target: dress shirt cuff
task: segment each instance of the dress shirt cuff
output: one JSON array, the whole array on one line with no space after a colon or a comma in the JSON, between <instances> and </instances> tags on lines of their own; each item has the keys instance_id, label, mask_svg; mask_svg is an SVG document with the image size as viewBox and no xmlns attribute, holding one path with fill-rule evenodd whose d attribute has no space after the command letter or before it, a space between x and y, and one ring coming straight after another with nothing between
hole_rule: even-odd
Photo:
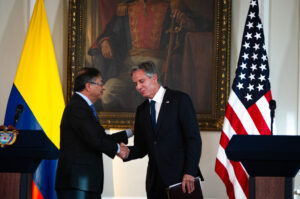
<instances>
[{"instance_id":1,"label":"dress shirt cuff","mask_svg":"<svg viewBox=\"0 0 300 199\"><path fill-rule=\"evenodd\" d=\"M120 152L120 145L118 144L117 143L118 149L116 154L119 154Z\"/></svg>"},{"instance_id":2,"label":"dress shirt cuff","mask_svg":"<svg viewBox=\"0 0 300 199\"><path fill-rule=\"evenodd\" d=\"M127 129L125 130L128 138L132 137L133 135L132 130L131 129Z\"/></svg>"}]
</instances>

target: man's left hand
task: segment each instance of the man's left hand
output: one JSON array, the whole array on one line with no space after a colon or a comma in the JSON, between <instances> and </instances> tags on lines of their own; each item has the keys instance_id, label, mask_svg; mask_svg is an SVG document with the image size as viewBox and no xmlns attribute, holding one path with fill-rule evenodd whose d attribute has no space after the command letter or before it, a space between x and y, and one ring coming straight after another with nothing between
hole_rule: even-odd
<instances>
[{"instance_id":1,"label":"man's left hand","mask_svg":"<svg viewBox=\"0 0 300 199\"><path fill-rule=\"evenodd\" d=\"M123 143L120 143L120 152L116 155L122 159L126 159L128 156L130 152L129 148Z\"/></svg>"},{"instance_id":2,"label":"man's left hand","mask_svg":"<svg viewBox=\"0 0 300 199\"><path fill-rule=\"evenodd\" d=\"M182 185L182 189L183 193L186 193L186 187L187 189L188 194L192 193L193 192L195 188L194 183L194 177L188 174L186 174L183 176Z\"/></svg>"}]
</instances>

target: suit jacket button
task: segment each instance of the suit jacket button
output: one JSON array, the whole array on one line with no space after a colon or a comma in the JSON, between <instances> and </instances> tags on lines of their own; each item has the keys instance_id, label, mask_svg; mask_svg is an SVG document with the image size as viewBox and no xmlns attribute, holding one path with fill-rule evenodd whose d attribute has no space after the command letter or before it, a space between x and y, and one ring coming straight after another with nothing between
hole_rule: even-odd
<instances>
[{"instance_id":1,"label":"suit jacket button","mask_svg":"<svg viewBox=\"0 0 300 199\"><path fill-rule=\"evenodd\" d=\"M157 141L154 141L154 145L158 144L157 143Z\"/></svg>"}]
</instances>

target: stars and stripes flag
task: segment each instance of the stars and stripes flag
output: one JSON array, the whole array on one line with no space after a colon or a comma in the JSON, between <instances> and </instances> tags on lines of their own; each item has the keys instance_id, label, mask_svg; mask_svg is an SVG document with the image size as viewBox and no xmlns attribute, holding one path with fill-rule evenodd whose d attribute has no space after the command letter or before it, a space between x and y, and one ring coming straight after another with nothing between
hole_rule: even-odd
<instances>
[{"instance_id":1,"label":"stars and stripes flag","mask_svg":"<svg viewBox=\"0 0 300 199\"><path fill-rule=\"evenodd\" d=\"M10 95L7 106L4 125L8 126L13 124L15 111L18 104L24 105L23 111L15 127L20 130L42 130L59 151L60 137L60 122L63 112L65 106L57 64L48 21L44 4L44 0L36 0L35 6L31 18L23 48L15 78ZM56 193L54 188L56 171L57 160L43 160L34 173L32 187L32 199L56 199Z\"/></svg>"},{"instance_id":2,"label":"stars and stripes flag","mask_svg":"<svg viewBox=\"0 0 300 199\"><path fill-rule=\"evenodd\" d=\"M232 136L236 134L271 135L270 126L271 120L269 107L269 103L272 98L269 79L269 71L268 60L264 40L263 27L259 15L258 0L251 0L243 35L241 49L235 76L229 98L224 120L223 128L221 135L219 147L216 160L215 169L216 172L224 183L226 187L227 194L230 199L240 199L249 198L249 176L240 162L230 161L225 154L225 150Z\"/></svg>"}]
</instances>

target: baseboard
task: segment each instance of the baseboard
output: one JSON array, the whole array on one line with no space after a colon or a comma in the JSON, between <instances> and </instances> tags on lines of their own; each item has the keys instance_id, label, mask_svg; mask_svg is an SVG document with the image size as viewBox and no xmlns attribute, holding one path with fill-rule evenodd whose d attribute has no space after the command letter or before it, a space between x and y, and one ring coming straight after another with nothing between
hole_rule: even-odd
<instances>
[{"instance_id":1,"label":"baseboard","mask_svg":"<svg viewBox=\"0 0 300 199\"><path fill-rule=\"evenodd\" d=\"M102 199L146 199L146 197L102 197Z\"/></svg>"},{"instance_id":2,"label":"baseboard","mask_svg":"<svg viewBox=\"0 0 300 199\"><path fill-rule=\"evenodd\" d=\"M102 197L102 199L146 199L146 197ZM213 198L205 198L208 199L215 199Z\"/></svg>"}]
</instances>

